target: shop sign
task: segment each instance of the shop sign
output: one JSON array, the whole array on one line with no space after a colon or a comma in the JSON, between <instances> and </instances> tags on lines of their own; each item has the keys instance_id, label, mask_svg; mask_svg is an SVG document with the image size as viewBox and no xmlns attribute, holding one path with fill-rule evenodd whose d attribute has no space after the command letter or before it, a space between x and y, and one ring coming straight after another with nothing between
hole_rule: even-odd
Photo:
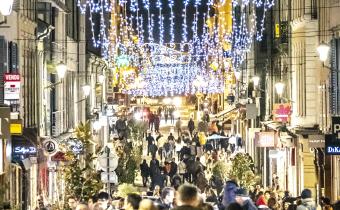
<instances>
[{"instance_id":1,"label":"shop sign","mask_svg":"<svg viewBox=\"0 0 340 210\"><path fill-rule=\"evenodd\" d=\"M16 100L20 99L20 75L18 74L5 74L4 77L4 99L7 100Z\"/></svg>"},{"instance_id":2,"label":"shop sign","mask_svg":"<svg viewBox=\"0 0 340 210\"><path fill-rule=\"evenodd\" d=\"M22 135L22 121L20 120L11 120L10 125L10 134L13 135Z\"/></svg>"},{"instance_id":3,"label":"shop sign","mask_svg":"<svg viewBox=\"0 0 340 210\"><path fill-rule=\"evenodd\" d=\"M257 112L258 110L256 106L256 104L246 104L246 118L249 119L256 119L256 118L258 114Z\"/></svg>"},{"instance_id":4,"label":"shop sign","mask_svg":"<svg viewBox=\"0 0 340 210\"><path fill-rule=\"evenodd\" d=\"M50 158L52 159L50 160L55 161L67 161L66 156L65 158L65 153L58 151L60 152L58 152Z\"/></svg>"},{"instance_id":5,"label":"shop sign","mask_svg":"<svg viewBox=\"0 0 340 210\"><path fill-rule=\"evenodd\" d=\"M335 138L340 139L340 117L332 117L332 133L337 137Z\"/></svg>"},{"instance_id":6,"label":"shop sign","mask_svg":"<svg viewBox=\"0 0 340 210\"><path fill-rule=\"evenodd\" d=\"M325 146L325 136L323 135L309 135L309 141L308 139L309 147L312 148L324 148Z\"/></svg>"},{"instance_id":7,"label":"shop sign","mask_svg":"<svg viewBox=\"0 0 340 210\"><path fill-rule=\"evenodd\" d=\"M48 156L51 156L57 153L58 149L58 144L55 140L49 139L47 141L46 139L43 143L43 148L45 152Z\"/></svg>"},{"instance_id":8,"label":"shop sign","mask_svg":"<svg viewBox=\"0 0 340 210\"><path fill-rule=\"evenodd\" d=\"M257 132L255 135L255 146L258 147L275 147L275 133L273 132Z\"/></svg>"},{"instance_id":9,"label":"shop sign","mask_svg":"<svg viewBox=\"0 0 340 210\"><path fill-rule=\"evenodd\" d=\"M15 147L14 147L13 151L14 155L36 155L37 153L37 149L35 147L31 146L17 146Z\"/></svg>"},{"instance_id":10,"label":"shop sign","mask_svg":"<svg viewBox=\"0 0 340 210\"><path fill-rule=\"evenodd\" d=\"M287 103L281 103L279 104L274 104L273 109L273 117L274 121L279 122L288 122L290 121L291 109L291 104Z\"/></svg>"},{"instance_id":11,"label":"shop sign","mask_svg":"<svg viewBox=\"0 0 340 210\"><path fill-rule=\"evenodd\" d=\"M325 134L325 154L328 155L340 155L340 141L336 136L331 134L327 134L326 136Z\"/></svg>"}]
</instances>

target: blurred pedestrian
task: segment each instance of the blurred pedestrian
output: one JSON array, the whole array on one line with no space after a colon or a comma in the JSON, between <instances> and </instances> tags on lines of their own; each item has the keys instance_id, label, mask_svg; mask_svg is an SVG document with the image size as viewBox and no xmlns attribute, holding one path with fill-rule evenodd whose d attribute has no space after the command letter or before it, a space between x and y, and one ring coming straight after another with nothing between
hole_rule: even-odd
<instances>
[{"instance_id":1,"label":"blurred pedestrian","mask_svg":"<svg viewBox=\"0 0 340 210\"><path fill-rule=\"evenodd\" d=\"M340 210L340 196L338 196L337 200L333 205L333 210Z\"/></svg>"},{"instance_id":2,"label":"blurred pedestrian","mask_svg":"<svg viewBox=\"0 0 340 210\"><path fill-rule=\"evenodd\" d=\"M322 209L318 206L317 206L315 202L312 198L312 193L310 189L304 189L301 193L301 204L297 206L297 210L311 210Z\"/></svg>"},{"instance_id":3,"label":"blurred pedestrian","mask_svg":"<svg viewBox=\"0 0 340 210\"><path fill-rule=\"evenodd\" d=\"M145 188L148 180L148 178L150 174L150 169L145 159L144 159L142 163L141 165L140 163L140 165L141 174L142 178L143 185Z\"/></svg>"},{"instance_id":4,"label":"blurred pedestrian","mask_svg":"<svg viewBox=\"0 0 340 210\"><path fill-rule=\"evenodd\" d=\"M138 210L159 210L154 204L154 202L148 199L144 199L139 203L139 207Z\"/></svg>"},{"instance_id":5,"label":"blurred pedestrian","mask_svg":"<svg viewBox=\"0 0 340 210\"><path fill-rule=\"evenodd\" d=\"M188 129L190 133L191 138L193 136L193 132L195 128L195 126L194 122L192 118L191 117L188 123Z\"/></svg>"},{"instance_id":6,"label":"blurred pedestrian","mask_svg":"<svg viewBox=\"0 0 340 210\"><path fill-rule=\"evenodd\" d=\"M132 194L128 194L126 198L125 197L124 208L126 210L138 210L139 208L140 203L142 199L138 194L136 194L130 193Z\"/></svg>"},{"instance_id":7,"label":"blurred pedestrian","mask_svg":"<svg viewBox=\"0 0 340 210\"><path fill-rule=\"evenodd\" d=\"M199 197L198 190L194 185L184 184L180 186L178 190L176 199L177 203L177 207L172 210L199 210L198 205L199 207L200 202Z\"/></svg>"},{"instance_id":8,"label":"blurred pedestrian","mask_svg":"<svg viewBox=\"0 0 340 210\"><path fill-rule=\"evenodd\" d=\"M246 189L242 188L240 188L236 190L235 195L236 193L235 201L241 206L243 210L257 210L257 207L255 206L250 198L248 193Z\"/></svg>"},{"instance_id":9,"label":"blurred pedestrian","mask_svg":"<svg viewBox=\"0 0 340 210\"><path fill-rule=\"evenodd\" d=\"M180 137L182 132L181 126L182 128L182 122L180 116L176 122L175 128L176 128L178 135L178 137Z\"/></svg>"}]
</instances>

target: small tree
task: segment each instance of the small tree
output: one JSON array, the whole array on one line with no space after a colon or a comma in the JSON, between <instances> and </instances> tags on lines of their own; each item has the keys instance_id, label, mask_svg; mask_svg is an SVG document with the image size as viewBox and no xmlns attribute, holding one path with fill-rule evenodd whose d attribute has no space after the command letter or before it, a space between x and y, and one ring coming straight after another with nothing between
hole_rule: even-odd
<instances>
[{"instance_id":1,"label":"small tree","mask_svg":"<svg viewBox=\"0 0 340 210\"><path fill-rule=\"evenodd\" d=\"M64 175L66 183L65 192L66 190L66 196L74 196L86 201L92 196L97 193L102 189L103 185L100 178L100 174L96 170L93 164L93 162L96 158L90 149L90 140L92 137L91 129L89 120L84 124L80 123L76 129L76 136L78 140L82 142L83 148L82 155L75 154L71 151L67 151L66 156L69 162L64 168Z\"/></svg>"},{"instance_id":2,"label":"small tree","mask_svg":"<svg viewBox=\"0 0 340 210\"><path fill-rule=\"evenodd\" d=\"M126 183L133 184L135 180L136 174L138 170L142 155L142 146L143 136L147 129L147 127L144 122L132 120L128 121L128 135L129 141L126 140L121 142L116 142L115 146L117 154L119 158L118 165L116 171L118 178L118 183Z\"/></svg>"},{"instance_id":3,"label":"small tree","mask_svg":"<svg viewBox=\"0 0 340 210\"><path fill-rule=\"evenodd\" d=\"M221 179L221 180L225 180L229 177L227 177L228 173L228 166L226 162L224 161L218 161L213 165L212 169L212 173L215 177Z\"/></svg>"},{"instance_id":4,"label":"small tree","mask_svg":"<svg viewBox=\"0 0 340 210\"><path fill-rule=\"evenodd\" d=\"M249 189L251 185L252 186L256 184L259 179L259 176L258 176L253 172L251 167L252 163L250 158L246 155L243 153L239 153L235 155L235 156L232 160L232 165L228 174L229 178L232 179L236 179L240 186Z\"/></svg>"}]
</instances>

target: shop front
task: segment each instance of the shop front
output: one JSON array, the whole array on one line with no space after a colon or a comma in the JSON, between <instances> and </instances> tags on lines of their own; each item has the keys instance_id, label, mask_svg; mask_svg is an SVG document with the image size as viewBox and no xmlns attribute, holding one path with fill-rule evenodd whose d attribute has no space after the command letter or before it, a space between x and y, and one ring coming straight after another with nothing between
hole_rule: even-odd
<instances>
[{"instance_id":1,"label":"shop front","mask_svg":"<svg viewBox=\"0 0 340 210\"><path fill-rule=\"evenodd\" d=\"M12 170L11 188L12 198L15 198L15 204L22 203L22 209L31 209L36 207L36 199L38 184L38 167L37 160L38 150L36 144L31 140L25 136L12 136L12 161L13 165Z\"/></svg>"}]
</instances>

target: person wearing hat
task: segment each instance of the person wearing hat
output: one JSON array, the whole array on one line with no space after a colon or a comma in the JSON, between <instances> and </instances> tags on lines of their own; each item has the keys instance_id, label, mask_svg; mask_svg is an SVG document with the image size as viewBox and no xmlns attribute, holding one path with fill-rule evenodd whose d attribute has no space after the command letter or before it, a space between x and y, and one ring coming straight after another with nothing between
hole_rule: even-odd
<instances>
[{"instance_id":1,"label":"person wearing hat","mask_svg":"<svg viewBox=\"0 0 340 210\"><path fill-rule=\"evenodd\" d=\"M236 203L240 204L243 210L257 210L257 207L255 206L250 198L247 190L243 188L238 188L235 193L236 195L235 199Z\"/></svg>"},{"instance_id":2,"label":"person wearing hat","mask_svg":"<svg viewBox=\"0 0 340 210\"><path fill-rule=\"evenodd\" d=\"M312 198L312 193L310 189L304 189L301 193L301 204L297 206L297 209L295 210L317 210L321 209L321 207L316 205L315 201Z\"/></svg>"}]
</instances>

